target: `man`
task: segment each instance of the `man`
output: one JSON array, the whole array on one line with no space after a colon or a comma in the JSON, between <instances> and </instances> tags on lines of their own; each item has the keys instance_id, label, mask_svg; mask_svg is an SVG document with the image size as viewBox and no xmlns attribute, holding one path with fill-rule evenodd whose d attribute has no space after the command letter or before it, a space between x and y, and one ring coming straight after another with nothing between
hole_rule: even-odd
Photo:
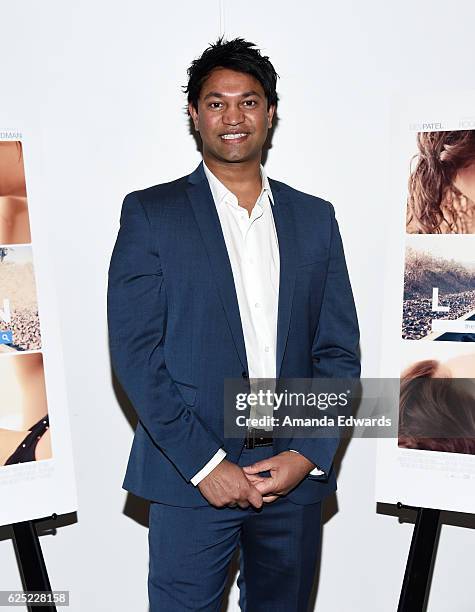
<instances>
[{"instance_id":1,"label":"man","mask_svg":"<svg viewBox=\"0 0 475 612\"><path fill-rule=\"evenodd\" d=\"M149 525L149 597L152 611L219 610L229 565L237 545L241 547L240 602L242 610L299 612L307 609L319 555L321 500L336 489L332 463L339 439L272 437L272 431L251 431L238 438L224 438L224 379L359 377L358 325L339 232L332 205L267 177L261 163L263 148L277 108L276 71L254 45L239 38L226 42L220 39L188 68L188 111L201 138L203 161L189 176L129 194L123 204L120 229L110 265L108 305L111 356L114 369L139 417L123 488L152 501Z\"/></svg>"}]
</instances>

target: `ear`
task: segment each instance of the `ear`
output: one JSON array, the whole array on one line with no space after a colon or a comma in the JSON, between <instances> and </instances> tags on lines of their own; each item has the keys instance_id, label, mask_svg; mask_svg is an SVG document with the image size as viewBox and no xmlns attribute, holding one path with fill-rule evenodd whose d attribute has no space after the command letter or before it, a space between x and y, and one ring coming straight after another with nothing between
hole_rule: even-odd
<instances>
[{"instance_id":1,"label":"ear","mask_svg":"<svg viewBox=\"0 0 475 612\"><path fill-rule=\"evenodd\" d=\"M197 110L195 108L191 102L188 105L188 112L192 119L194 124L195 130L199 132L199 119Z\"/></svg>"},{"instance_id":2,"label":"ear","mask_svg":"<svg viewBox=\"0 0 475 612\"><path fill-rule=\"evenodd\" d=\"M268 122L268 126L266 127L270 128L272 127L272 123L276 108L276 106L274 105L270 105L268 111L267 110Z\"/></svg>"}]
</instances>

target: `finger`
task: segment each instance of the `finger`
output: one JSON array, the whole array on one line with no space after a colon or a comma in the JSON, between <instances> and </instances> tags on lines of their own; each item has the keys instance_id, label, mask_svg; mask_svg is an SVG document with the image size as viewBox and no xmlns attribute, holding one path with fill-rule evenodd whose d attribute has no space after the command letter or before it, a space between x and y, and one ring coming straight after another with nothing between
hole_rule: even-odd
<instances>
[{"instance_id":1,"label":"finger","mask_svg":"<svg viewBox=\"0 0 475 612\"><path fill-rule=\"evenodd\" d=\"M244 509L248 508L250 504L249 503L247 500L242 500L244 501L240 501L237 503L239 504L234 504L234 508L237 505L241 508Z\"/></svg>"},{"instance_id":2,"label":"finger","mask_svg":"<svg viewBox=\"0 0 475 612\"><path fill-rule=\"evenodd\" d=\"M271 470L274 466L273 462L267 459L263 460L255 463L248 466L245 466L241 469L247 474L254 474L265 471Z\"/></svg>"},{"instance_id":3,"label":"finger","mask_svg":"<svg viewBox=\"0 0 475 612\"><path fill-rule=\"evenodd\" d=\"M250 489L248 497L248 501L256 508L261 508L263 504L263 499L261 494L253 485Z\"/></svg>"},{"instance_id":4,"label":"finger","mask_svg":"<svg viewBox=\"0 0 475 612\"><path fill-rule=\"evenodd\" d=\"M257 483L262 482L263 482L268 479L267 478L255 475L250 474L246 474L246 477L249 482L254 485Z\"/></svg>"},{"instance_id":5,"label":"finger","mask_svg":"<svg viewBox=\"0 0 475 612\"><path fill-rule=\"evenodd\" d=\"M277 493L276 489L276 485L273 478L266 478L263 482L259 483L256 484L255 487L260 493L262 495L276 494Z\"/></svg>"},{"instance_id":6,"label":"finger","mask_svg":"<svg viewBox=\"0 0 475 612\"><path fill-rule=\"evenodd\" d=\"M280 497L277 495L270 495L268 496L263 496L263 502L265 503L269 503L274 501Z\"/></svg>"}]
</instances>

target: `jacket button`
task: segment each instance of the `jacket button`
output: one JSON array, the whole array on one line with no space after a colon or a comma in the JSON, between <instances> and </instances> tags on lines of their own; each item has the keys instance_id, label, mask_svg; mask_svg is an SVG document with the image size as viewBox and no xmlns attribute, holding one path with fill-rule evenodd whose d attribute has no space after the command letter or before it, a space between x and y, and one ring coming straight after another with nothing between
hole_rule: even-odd
<instances>
[{"instance_id":1,"label":"jacket button","mask_svg":"<svg viewBox=\"0 0 475 612\"><path fill-rule=\"evenodd\" d=\"M242 374L242 378L247 379L249 378L248 373L245 371L243 371Z\"/></svg>"}]
</instances>

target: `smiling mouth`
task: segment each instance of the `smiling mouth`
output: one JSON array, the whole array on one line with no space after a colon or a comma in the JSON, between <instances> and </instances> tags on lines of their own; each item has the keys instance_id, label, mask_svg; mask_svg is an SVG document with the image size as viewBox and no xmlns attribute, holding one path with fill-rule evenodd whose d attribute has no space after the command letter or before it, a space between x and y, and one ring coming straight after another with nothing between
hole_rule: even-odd
<instances>
[{"instance_id":1,"label":"smiling mouth","mask_svg":"<svg viewBox=\"0 0 475 612\"><path fill-rule=\"evenodd\" d=\"M232 140L230 141L240 140L248 136L248 133L230 133L228 134L223 134L219 137L223 140Z\"/></svg>"}]
</instances>

